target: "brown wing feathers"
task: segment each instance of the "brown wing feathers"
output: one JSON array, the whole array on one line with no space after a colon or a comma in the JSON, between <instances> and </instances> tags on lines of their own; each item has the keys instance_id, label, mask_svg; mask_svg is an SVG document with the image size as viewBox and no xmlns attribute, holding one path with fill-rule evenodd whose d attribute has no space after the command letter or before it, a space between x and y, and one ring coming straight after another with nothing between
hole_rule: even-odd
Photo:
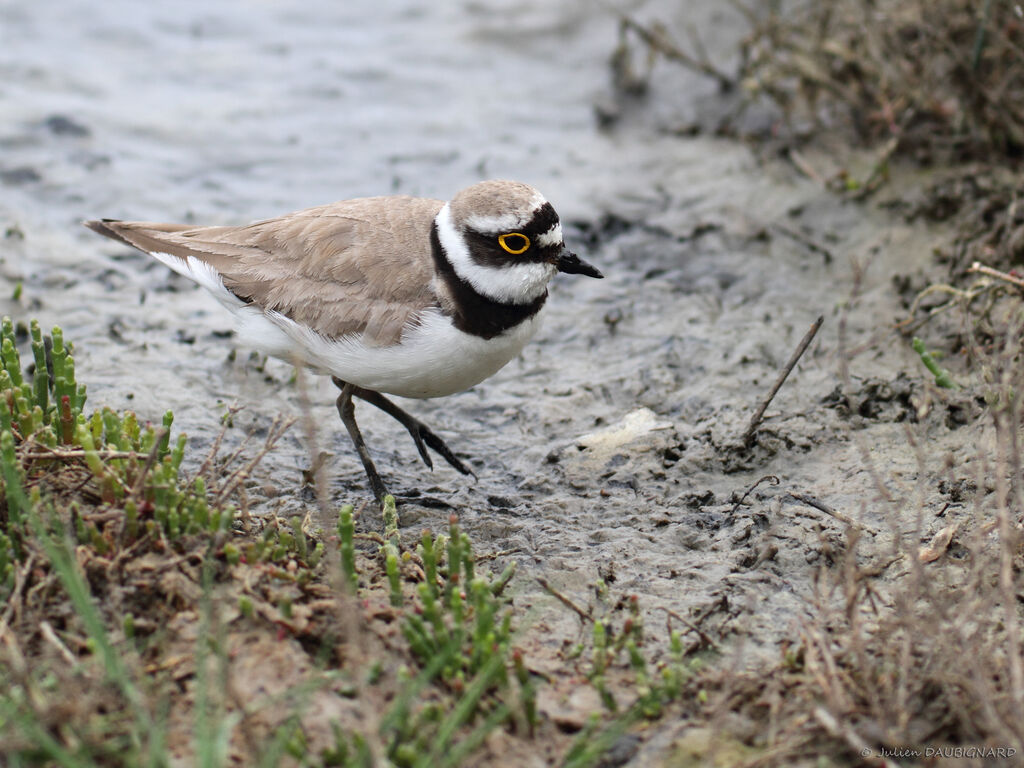
<instances>
[{"instance_id":1,"label":"brown wing feathers","mask_svg":"<svg viewBox=\"0 0 1024 768\"><path fill-rule=\"evenodd\" d=\"M361 333L367 341L384 346L399 342L403 328L423 309L437 302L431 287L433 272L429 243L430 226L442 202L415 198L368 199L341 202L239 227L207 227L108 220L84 222L96 232L148 252L167 253L184 261L191 255L219 272L227 289L245 301L301 322L330 338Z\"/></svg>"}]
</instances>

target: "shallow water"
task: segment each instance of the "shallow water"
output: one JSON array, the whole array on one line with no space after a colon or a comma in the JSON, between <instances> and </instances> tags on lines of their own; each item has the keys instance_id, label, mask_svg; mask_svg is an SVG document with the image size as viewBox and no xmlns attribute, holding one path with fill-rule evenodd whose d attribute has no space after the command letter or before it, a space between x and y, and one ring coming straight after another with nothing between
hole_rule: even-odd
<instances>
[{"instance_id":1,"label":"shallow water","mask_svg":"<svg viewBox=\"0 0 1024 768\"><path fill-rule=\"evenodd\" d=\"M838 536L836 522L782 500L795 489L859 516L872 486L845 418L822 402L837 386L837 312L851 292L851 261L869 266L848 320L851 346L866 345L899 311L889 278L927 265L934 235L832 198L786 167L762 164L739 142L674 136L714 94L712 84L661 64L646 103L626 103L620 123L602 130L594 117L594 101L607 99L608 57L616 41L616 19L587 2L370 3L246 2L155 4L53 0L0 8L0 137L1 313L60 324L81 347L76 362L93 404L132 409L153 421L169 406L200 456L217 431L226 403L245 405L227 439L237 443L250 425L264 432L276 414L301 415L304 397L284 362L257 363L225 336L229 318L206 294L144 256L97 237L77 224L89 217L235 224L345 197L397 192L444 198L480 178L511 177L539 186L561 214L571 246L606 273L605 281L557 277L541 332L519 359L471 391L437 401L405 403L471 461L480 480L470 481L443 465L427 471L401 427L366 406L358 414L384 479L403 497L402 521L411 536L457 512L476 541L520 562L520 602L539 606L553 651L576 627L530 579L539 573L583 603L599 576L650 606L708 614L707 626L771 650L805 612L811 573L822 562L821 529ZM307 381L319 449L330 451L329 494L332 506L368 496L364 476L334 411L332 386L323 378ZM300 484L312 447L297 424L250 485L256 507L295 515L314 508ZM772 405L759 446L748 455L733 446L755 406L810 323L823 313L826 326ZM885 413L856 423L883 464L909 478L915 471L899 425ZM855 384L868 376L888 381L913 363L903 349L867 344L852 364ZM696 24L713 20L712 52L743 30L709 2L689 11ZM668 2L636 5L641 16L673 19ZM739 506L737 496L766 473L779 476L781 486L762 485ZM785 233L826 244L829 259ZM8 299L17 281L25 283L20 301Z\"/></svg>"}]
</instances>

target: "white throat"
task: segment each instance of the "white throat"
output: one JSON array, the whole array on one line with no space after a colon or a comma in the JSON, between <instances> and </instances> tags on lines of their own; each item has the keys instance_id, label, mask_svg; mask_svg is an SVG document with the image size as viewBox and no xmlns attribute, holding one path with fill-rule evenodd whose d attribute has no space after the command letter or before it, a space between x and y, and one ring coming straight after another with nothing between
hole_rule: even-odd
<instances>
[{"instance_id":1,"label":"white throat","mask_svg":"<svg viewBox=\"0 0 1024 768\"><path fill-rule=\"evenodd\" d=\"M465 240L452 221L449 203L445 204L435 218L439 239L445 255L457 275L468 283L481 295L498 302L516 304L528 304L544 294L548 283L557 272L556 266L545 262L511 264L494 267L479 264L472 259Z\"/></svg>"}]
</instances>

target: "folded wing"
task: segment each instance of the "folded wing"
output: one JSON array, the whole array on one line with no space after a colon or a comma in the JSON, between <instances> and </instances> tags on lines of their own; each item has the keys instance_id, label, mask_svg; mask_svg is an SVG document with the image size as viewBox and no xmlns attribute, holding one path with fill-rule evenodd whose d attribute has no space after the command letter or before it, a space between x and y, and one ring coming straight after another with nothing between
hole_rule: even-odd
<instances>
[{"instance_id":1,"label":"folded wing","mask_svg":"<svg viewBox=\"0 0 1024 768\"><path fill-rule=\"evenodd\" d=\"M426 308L437 304L432 285L433 269L429 232L433 219L443 202L405 196L344 201L242 226L193 227L183 225L107 220L85 222L92 230L145 251L209 289L225 304L256 306L272 315L277 313L305 325L330 339L359 334L367 344L386 346L399 342L403 330Z\"/></svg>"}]
</instances>

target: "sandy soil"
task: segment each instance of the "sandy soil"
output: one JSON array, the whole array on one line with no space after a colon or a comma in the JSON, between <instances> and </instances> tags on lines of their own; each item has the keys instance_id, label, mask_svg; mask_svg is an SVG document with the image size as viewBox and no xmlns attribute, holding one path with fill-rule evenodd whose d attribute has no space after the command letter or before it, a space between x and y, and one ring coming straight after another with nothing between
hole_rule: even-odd
<instances>
[{"instance_id":1,"label":"sandy soil","mask_svg":"<svg viewBox=\"0 0 1024 768\"><path fill-rule=\"evenodd\" d=\"M599 129L593 105L609 101L607 58L616 41L616 19L585 2L386 3L154 3L53 1L0 8L0 230L0 313L55 323L82 346L77 368L93 403L132 409L152 420L169 406L201 457L228 403L244 404L230 439L265 431L276 414L301 415L304 397L286 363L257 361L233 345L226 316L207 295L143 256L96 237L76 223L94 217L238 223L351 196L397 192L443 197L483 177L515 177L540 187L563 216L570 244L608 276L602 281L558 277L539 338L505 369L473 390L439 401L405 403L473 462L476 483L443 466L427 471L401 427L368 407L358 413L379 468L402 498L402 524L411 537L457 513L475 541L519 562L518 601L546 631L540 658L578 636L577 622L538 587L536 575L585 605L598 577L656 607L698 617L716 637L769 654L794 633L813 593L813 576L842 534L843 524L790 495L812 497L869 527L865 558L886 549L894 532L913 530L914 521L888 518L864 454L896 489L919 487L925 506L941 504L942 457L986 438L936 400L906 342L886 331L903 310L892 277L921 273L943 233L901 223L880 211L836 200L786 166L765 163L739 142L678 135L714 96L714 84L663 66L655 72L647 103L623 103L620 121ZM365 479L334 411L332 385L321 378L308 383L316 440L296 425L248 489L255 509L298 515L316 507L300 476L313 450L329 450L328 489L331 506L368 497ZM821 314L826 325L770 408L756 445L748 452L737 445L752 411L807 328ZM707 2L689 20L713 31L711 51L723 50L743 26ZM934 446L924 476L907 442L907 430ZM840 378L839 329L845 314L850 386ZM651 2L636 12L678 23L668 2ZM741 502L745 490L767 474L780 482L763 483ZM928 519L922 539L947 523Z\"/></svg>"}]
</instances>

